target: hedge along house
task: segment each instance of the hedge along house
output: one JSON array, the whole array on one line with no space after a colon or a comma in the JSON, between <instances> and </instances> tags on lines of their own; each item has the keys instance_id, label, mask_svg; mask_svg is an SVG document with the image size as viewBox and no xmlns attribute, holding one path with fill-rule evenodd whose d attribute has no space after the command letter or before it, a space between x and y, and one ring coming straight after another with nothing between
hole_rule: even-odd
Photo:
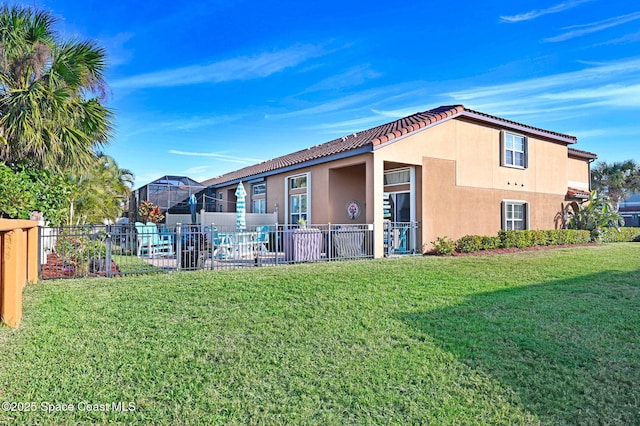
<instances>
[{"instance_id":1,"label":"hedge along house","mask_svg":"<svg viewBox=\"0 0 640 426\"><path fill-rule=\"evenodd\" d=\"M553 229L562 227L567 202L587 199L590 187L590 163L598 157L594 154L568 147L577 142L575 137L529 126L457 106L440 107L235 171L203 182L218 198L218 211L233 211L235 203L234 189L241 180L247 187L249 212L278 212L278 223L294 226L301 218L310 224L374 224L374 257L380 257L384 254L385 221L418 224L412 243L417 251L441 235L456 239L467 234L494 235L501 229Z\"/></svg>"}]
</instances>

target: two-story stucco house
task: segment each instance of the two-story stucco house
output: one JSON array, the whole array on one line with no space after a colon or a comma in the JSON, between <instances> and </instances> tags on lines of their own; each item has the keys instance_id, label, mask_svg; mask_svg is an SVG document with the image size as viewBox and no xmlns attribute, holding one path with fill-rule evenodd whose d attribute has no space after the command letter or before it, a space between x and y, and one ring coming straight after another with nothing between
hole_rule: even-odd
<instances>
[{"instance_id":1,"label":"two-story stucco house","mask_svg":"<svg viewBox=\"0 0 640 426\"><path fill-rule=\"evenodd\" d=\"M590 187L590 163L598 156L569 147L577 142L575 137L522 124L468 109L461 105L436 108L232 172L203 182L221 200L220 211L233 211L234 191L241 180L247 188L249 212L277 212L279 223L294 224L303 218L309 223L356 224L372 224L374 229L374 256L383 256L383 231L385 221L418 223L412 243L417 249L443 235L455 239L467 234L494 235L501 229L554 229L562 226L563 207L568 201L587 198Z\"/></svg>"}]
</instances>

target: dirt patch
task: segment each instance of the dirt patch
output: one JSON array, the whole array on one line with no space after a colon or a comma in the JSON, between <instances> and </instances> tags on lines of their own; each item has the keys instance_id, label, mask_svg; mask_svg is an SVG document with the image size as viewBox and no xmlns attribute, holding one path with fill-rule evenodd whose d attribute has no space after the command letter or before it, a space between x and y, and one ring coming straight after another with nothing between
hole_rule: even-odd
<instances>
[{"instance_id":1,"label":"dirt patch","mask_svg":"<svg viewBox=\"0 0 640 426\"><path fill-rule=\"evenodd\" d=\"M86 272L82 273L76 270L74 266L64 262L63 260L54 253L47 255L47 263L42 265L41 266L40 276L42 280L85 277L93 277L106 276L106 271L102 270L99 270L95 272ZM111 263L111 270L113 275L119 275L119 269L113 261Z\"/></svg>"}]
</instances>

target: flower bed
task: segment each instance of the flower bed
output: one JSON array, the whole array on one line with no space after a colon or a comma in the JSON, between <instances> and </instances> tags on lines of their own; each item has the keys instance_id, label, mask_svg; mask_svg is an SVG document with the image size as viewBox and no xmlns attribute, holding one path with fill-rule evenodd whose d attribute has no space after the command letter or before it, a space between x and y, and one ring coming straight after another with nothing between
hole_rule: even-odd
<instances>
[{"instance_id":1,"label":"flower bed","mask_svg":"<svg viewBox=\"0 0 640 426\"><path fill-rule=\"evenodd\" d=\"M106 276L106 272L104 269L93 272L87 272L89 271L82 272L76 271L76 267L74 265L64 261L59 256L54 253L47 255L47 263L42 265L41 264L40 278L44 280L54 279L73 278L81 276L91 277ZM112 260L111 267L112 275L119 275L119 270L116 264Z\"/></svg>"}]
</instances>

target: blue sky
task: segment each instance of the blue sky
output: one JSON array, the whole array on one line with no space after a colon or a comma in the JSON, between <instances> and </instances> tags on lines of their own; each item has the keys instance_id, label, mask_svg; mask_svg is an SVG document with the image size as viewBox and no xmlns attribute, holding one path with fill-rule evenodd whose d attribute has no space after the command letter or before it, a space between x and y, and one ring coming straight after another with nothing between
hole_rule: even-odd
<instances>
[{"instance_id":1,"label":"blue sky","mask_svg":"<svg viewBox=\"0 0 640 426\"><path fill-rule=\"evenodd\" d=\"M111 90L107 105L115 111L114 136L105 151L136 175L136 188L166 174L184 175L201 180L441 105L462 104L468 108L542 128L578 136L576 148L595 152L604 161L640 160L640 4L628 0L434 1L405 2L324 0L320 2L224 0L216 1L86 1L36 0L37 7L50 10L59 18L58 30L64 38L93 39L109 51L108 82Z\"/></svg>"}]
</instances>

